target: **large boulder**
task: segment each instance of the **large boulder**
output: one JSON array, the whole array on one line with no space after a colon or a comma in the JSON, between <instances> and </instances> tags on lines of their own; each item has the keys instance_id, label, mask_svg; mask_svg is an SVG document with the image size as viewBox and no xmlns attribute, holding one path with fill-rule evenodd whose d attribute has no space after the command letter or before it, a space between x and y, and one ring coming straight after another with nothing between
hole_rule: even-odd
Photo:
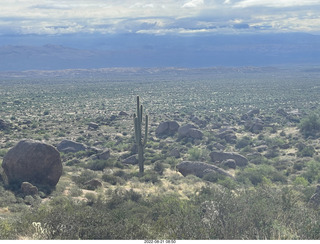
<instances>
[{"instance_id":1,"label":"large boulder","mask_svg":"<svg viewBox=\"0 0 320 244\"><path fill-rule=\"evenodd\" d=\"M58 151L61 152L68 153L72 152L73 153L81 151L85 151L86 149L86 148L83 144L71 141L72 140L62 140L57 146Z\"/></svg>"},{"instance_id":2,"label":"large boulder","mask_svg":"<svg viewBox=\"0 0 320 244\"><path fill-rule=\"evenodd\" d=\"M8 130L10 128L10 124L1 119L0 120L0 130Z\"/></svg>"},{"instance_id":3,"label":"large boulder","mask_svg":"<svg viewBox=\"0 0 320 244\"><path fill-rule=\"evenodd\" d=\"M251 119L246 121L244 125L246 130L250 131L250 132L258 134L259 133L263 130L264 126L264 122L260 119L258 118L253 118Z\"/></svg>"},{"instance_id":4,"label":"large boulder","mask_svg":"<svg viewBox=\"0 0 320 244\"><path fill-rule=\"evenodd\" d=\"M6 175L8 179L9 184L20 184L23 182L28 182L32 184L39 185L46 185L51 187L55 186L58 182L62 174L62 165L60 155L58 151L52 146L41 142L30 140L21 140L17 145L10 149L4 157L3 160L2 166Z\"/></svg>"},{"instance_id":5,"label":"large boulder","mask_svg":"<svg viewBox=\"0 0 320 244\"><path fill-rule=\"evenodd\" d=\"M227 160L232 159L235 161L236 165L242 167L247 165L248 163L248 159L245 157L239 154L231 152L221 152L215 151L210 153L211 160L214 162L217 162L222 163L222 162Z\"/></svg>"},{"instance_id":6,"label":"large boulder","mask_svg":"<svg viewBox=\"0 0 320 244\"><path fill-rule=\"evenodd\" d=\"M157 136L170 135L171 135L175 134L178 130L180 126L176 121L168 121L160 123L155 132Z\"/></svg>"},{"instance_id":7,"label":"large boulder","mask_svg":"<svg viewBox=\"0 0 320 244\"><path fill-rule=\"evenodd\" d=\"M193 125L191 124L186 124L188 125L181 126L178 130L178 134L180 138L187 137L189 137L195 139L202 139L203 135L204 134Z\"/></svg>"},{"instance_id":8,"label":"large boulder","mask_svg":"<svg viewBox=\"0 0 320 244\"><path fill-rule=\"evenodd\" d=\"M237 137L234 130L231 128L224 128L222 129L218 132L217 137L221 138L219 139L224 139L227 143L231 143L235 144L237 139Z\"/></svg>"},{"instance_id":9,"label":"large boulder","mask_svg":"<svg viewBox=\"0 0 320 244\"><path fill-rule=\"evenodd\" d=\"M187 125L182 126L178 129L178 133L179 137L186 137L188 134L190 129L196 129L196 127L195 126L191 124L187 124Z\"/></svg>"},{"instance_id":10,"label":"large boulder","mask_svg":"<svg viewBox=\"0 0 320 244\"><path fill-rule=\"evenodd\" d=\"M180 173L184 176L191 174L201 178L208 173L213 172L215 172L231 178L233 178L233 176L224 170L214 165L208 164L203 162L193 161L184 161L179 164L176 167Z\"/></svg>"},{"instance_id":11,"label":"large boulder","mask_svg":"<svg viewBox=\"0 0 320 244\"><path fill-rule=\"evenodd\" d=\"M241 119L244 120L248 120L248 119L253 117L255 115L259 115L260 113L260 109L253 109L251 110L246 113L242 115Z\"/></svg>"}]
</instances>

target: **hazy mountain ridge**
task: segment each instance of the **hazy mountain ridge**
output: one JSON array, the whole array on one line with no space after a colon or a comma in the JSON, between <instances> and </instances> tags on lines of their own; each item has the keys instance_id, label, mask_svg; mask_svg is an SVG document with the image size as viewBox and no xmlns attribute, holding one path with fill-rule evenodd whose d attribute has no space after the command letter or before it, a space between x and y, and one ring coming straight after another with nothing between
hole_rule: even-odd
<instances>
[{"instance_id":1,"label":"hazy mountain ridge","mask_svg":"<svg viewBox=\"0 0 320 244\"><path fill-rule=\"evenodd\" d=\"M73 69L97 69L107 67L181 67L195 68L219 66L265 66L301 64L315 65L320 63L320 36L298 33L288 34L240 35L193 36L155 36L134 34L130 35L106 36L99 35L90 37L80 36L61 37L57 39L44 38L41 42L34 37L34 43L31 37L22 45L16 45L13 41L9 46L7 42L0 42L0 71L48 70Z\"/></svg>"},{"instance_id":2,"label":"hazy mountain ridge","mask_svg":"<svg viewBox=\"0 0 320 244\"><path fill-rule=\"evenodd\" d=\"M199 68L183 68L175 67L153 68L146 68L124 67L105 68L95 69L74 69L52 70L39 70L17 71L0 71L0 78L60 78L58 77L71 78L92 77L103 78L115 76L115 77L128 76L135 76L162 75L160 76L198 75L224 74L231 73L256 73L275 72L279 72L286 68L266 67L257 67L248 66L244 67L221 67Z\"/></svg>"}]
</instances>

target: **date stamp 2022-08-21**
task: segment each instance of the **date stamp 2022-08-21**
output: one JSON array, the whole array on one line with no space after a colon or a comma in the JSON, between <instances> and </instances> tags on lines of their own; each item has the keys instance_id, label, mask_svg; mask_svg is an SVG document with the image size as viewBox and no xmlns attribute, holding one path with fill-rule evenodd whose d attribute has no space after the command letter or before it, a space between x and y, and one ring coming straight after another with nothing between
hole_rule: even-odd
<instances>
[{"instance_id":1,"label":"date stamp 2022-08-21","mask_svg":"<svg viewBox=\"0 0 320 244\"><path fill-rule=\"evenodd\" d=\"M176 240L144 240L144 244L176 244Z\"/></svg>"}]
</instances>

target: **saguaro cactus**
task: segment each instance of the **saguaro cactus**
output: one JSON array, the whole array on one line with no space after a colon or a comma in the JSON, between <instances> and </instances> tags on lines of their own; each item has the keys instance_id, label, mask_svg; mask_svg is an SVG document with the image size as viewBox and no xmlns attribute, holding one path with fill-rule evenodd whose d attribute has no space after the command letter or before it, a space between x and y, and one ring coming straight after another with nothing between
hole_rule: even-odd
<instances>
[{"instance_id":1,"label":"saguaro cactus","mask_svg":"<svg viewBox=\"0 0 320 244\"><path fill-rule=\"evenodd\" d=\"M137 96L137 112L134 116L134 122L135 136L135 140L138 150L138 154L139 170L140 174L143 174L144 170L144 150L147 142L148 128L148 115L145 116L145 128L144 137L142 137L142 121L143 107L144 106L140 105L139 96Z\"/></svg>"}]
</instances>

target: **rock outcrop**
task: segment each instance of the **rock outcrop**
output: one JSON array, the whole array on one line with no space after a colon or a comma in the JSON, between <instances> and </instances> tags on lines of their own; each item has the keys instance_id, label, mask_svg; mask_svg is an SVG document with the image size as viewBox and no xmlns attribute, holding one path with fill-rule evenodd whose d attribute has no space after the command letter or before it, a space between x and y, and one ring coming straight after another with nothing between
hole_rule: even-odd
<instances>
[{"instance_id":1,"label":"rock outcrop","mask_svg":"<svg viewBox=\"0 0 320 244\"><path fill-rule=\"evenodd\" d=\"M102 185L101 181L100 181L96 179L91 179L93 180L90 180L84 183L84 185L88 188L86 189L93 190L94 190L100 187L102 187Z\"/></svg>"},{"instance_id":2,"label":"rock outcrop","mask_svg":"<svg viewBox=\"0 0 320 244\"><path fill-rule=\"evenodd\" d=\"M217 162L222 163L222 162L227 160L232 159L235 161L236 165L242 167L247 165L248 163L248 159L245 157L239 154L231 152L219 152L215 151L210 153L211 160L214 162Z\"/></svg>"},{"instance_id":3,"label":"rock outcrop","mask_svg":"<svg viewBox=\"0 0 320 244\"><path fill-rule=\"evenodd\" d=\"M177 167L178 171L184 176L191 174L201 178L208 173L213 172L215 172L223 175L229 177L233 178L233 176L224 170L214 165L208 164L203 162L193 161L184 161L177 165Z\"/></svg>"},{"instance_id":4,"label":"rock outcrop","mask_svg":"<svg viewBox=\"0 0 320 244\"><path fill-rule=\"evenodd\" d=\"M110 151L111 150L107 149L106 150L96 155L97 157L97 159L102 160L106 160L110 158Z\"/></svg>"},{"instance_id":5,"label":"rock outcrop","mask_svg":"<svg viewBox=\"0 0 320 244\"><path fill-rule=\"evenodd\" d=\"M83 144L71 141L72 140L62 140L57 146L58 151L61 152L68 153L73 152L73 153L81 151L85 151L86 149L86 148Z\"/></svg>"},{"instance_id":6,"label":"rock outcrop","mask_svg":"<svg viewBox=\"0 0 320 244\"><path fill-rule=\"evenodd\" d=\"M125 164L129 164L133 165L138 164L137 154L130 156L122 160L122 163Z\"/></svg>"},{"instance_id":7,"label":"rock outcrop","mask_svg":"<svg viewBox=\"0 0 320 244\"><path fill-rule=\"evenodd\" d=\"M60 155L58 151L52 146L41 142L30 140L21 140L17 145L10 149L4 157L3 160L2 166L6 175L8 179L8 184L15 184L24 182L28 182L32 184L39 185L45 185L53 187L57 184L62 174L62 165Z\"/></svg>"},{"instance_id":8,"label":"rock outcrop","mask_svg":"<svg viewBox=\"0 0 320 244\"><path fill-rule=\"evenodd\" d=\"M246 121L244 125L246 130L250 131L250 132L258 134L259 133L263 130L264 126L264 122L260 119L258 118L253 118L251 119Z\"/></svg>"},{"instance_id":9,"label":"rock outcrop","mask_svg":"<svg viewBox=\"0 0 320 244\"><path fill-rule=\"evenodd\" d=\"M23 182L21 185L21 192L25 195L34 195L38 194L38 188L30 183L28 182Z\"/></svg>"},{"instance_id":10,"label":"rock outcrop","mask_svg":"<svg viewBox=\"0 0 320 244\"><path fill-rule=\"evenodd\" d=\"M188 125L181 126L178 130L178 134L180 138L187 137L189 137L195 139L202 139L203 135L204 134L193 125L191 124L186 124Z\"/></svg>"},{"instance_id":11,"label":"rock outcrop","mask_svg":"<svg viewBox=\"0 0 320 244\"><path fill-rule=\"evenodd\" d=\"M0 120L0 130L8 130L10 128L10 124L1 119Z\"/></svg>"},{"instance_id":12,"label":"rock outcrop","mask_svg":"<svg viewBox=\"0 0 320 244\"><path fill-rule=\"evenodd\" d=\"M174 135L178 130L180 126L176 121L168 121L160 123L155 132L157 136L172 135Z\"/></svg>"},{"instance_id":13,"label":"rock outcrop","mask_svg":"<svg viewBox=\"0 0 320 244\"><path fill-rule=\"evenodd\" d=\"M235 144L237 139L237 137L233 128L223 128L221 129L220 129L217 135L220 139L224 139L227 143L230 143Z\"/></svg>"}]
</instances>

